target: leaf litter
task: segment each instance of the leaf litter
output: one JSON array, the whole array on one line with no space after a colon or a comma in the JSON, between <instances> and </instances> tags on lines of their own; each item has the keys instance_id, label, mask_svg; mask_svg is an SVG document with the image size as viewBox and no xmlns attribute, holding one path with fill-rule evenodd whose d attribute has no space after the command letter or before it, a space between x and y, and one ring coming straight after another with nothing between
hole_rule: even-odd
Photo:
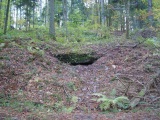
<instances>
[{"instance_id":1,"label":"leaf litter","mask_svg":"<svg viewBox=\"0 0 160 120\"><path fill-rule=\"evenodd\" d=\"M63 119L72 120L117 120L121 119L126 120L139 120L137 119L159 120L158 116L160 105L160 77L156 77L154 82L143 96L142 95L136 106L137 111L135 112L131 109L125 111L121 110L118 112L107 112L106 114L102 114L99 108L99 103L92 101L92 93L100 93L109 97L111 97L111 91L115 90L114 96L127 96L130 100L140 96L140 91L147 86L149 82L153 79L155 74L160 70L160 55L154 55L151 50L143 46L135 48L110 46L106 45L91 45L83 46L83 49L90 49L101 56L103 56L92 64L87 66L81 65L74 66L58 61L53 54L57 54L58 50L55 51L51 48L46 49L44 56L38 56L30 52L26 49L22 49L17 46L12 46L4 48L0 52L1 59L0 60L1 64L0 77L0 90L4 97L16 97L19 102L29 101L37 105L46 107L47 111L35 111L25 106L19 112L11 107L1 106L0 109L0 113L3 114L0 118L11 117L17 120L27 119L28 120L41 120L41 117L45 118L48 120L65 120ZM143 110L149 107L154 111L150 112ZM64 112L72 108L73 108L70 114ZM60 52L65 53L67 49L61 49ZM147 104L140 104L139 101L146 103Z\"/></svg>"}]
</instances>

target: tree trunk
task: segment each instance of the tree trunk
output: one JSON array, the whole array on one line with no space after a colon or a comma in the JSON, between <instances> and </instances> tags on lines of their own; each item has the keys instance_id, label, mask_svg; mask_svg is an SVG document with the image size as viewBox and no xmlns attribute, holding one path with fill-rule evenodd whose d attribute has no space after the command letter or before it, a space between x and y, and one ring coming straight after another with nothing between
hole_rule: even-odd
<instances>
[{"instance_id":1,"label":"tree trunk","mask_svg":"<svg viewBox=\"0 0 160 120\"><path fill-rule=\"evenodd\" d=\"M46 12L44 20L45 24L45 26L47 26L47 22L48 10L48 1L46 0L45 3L46 5L45 14Z\"/></svg>"},{"instance_id":2,"label":"tree trunk","mask_svg":"<svg viewBox=\"0 0 160 120\"><path fill-rule=\"evenodd\" d=\"M127 1L129 2L126 2L126 38L129 39L129 16L130 4L130 0Z\"/></svg>"},{"instance_id":3,"label":"tree trunk","mask_svg":"<svg viewBox=\"0 0 160 120\"><path fill-rule=\"evenodd\" d=\"M21 6L22 4L22 0L20 0L20 21L21 19L21 15L22 13L21 14L22 10ZM22 24L21 26L21 22L19 28L21 31Z\"/></svg>"},{"instance_id":4,"label":"tree trunk","mask_svg":"<svg viewBox=\"0 0 160 120\"><path fill-rule=\"evenodd\" d=\"M34 20L35 16L34 14L35 8L34 6L32 13L33 11L33 29L34 27L34 22L35 18Z\"/></svg>"},{"instance_id":5,"label":"tree trunk","mask_svg":"<svg viewBox=\"0 0 160 120\"><path fill-rule=\"evenodd\" d=\"M49 17L50 15L49 22L50 20L49 27L49 32L51 36L53 36L54 39L55 37L55 31L54 18L54 0L49 0Z\"/></svg>"},{"instance_id":6,"label":"tree trunk","mask_svg":"<svg viewBox=\"0 0 160 120\"><path fill-rule=\"evenodd\" d=\"M16 30L18 27L18 7L16 7Z\"/></svg>"},{"instance_id":7,"label":"tree trunk","mask_svg":"<svg viewBox=\"0 0 160 120\"><path fill-rule=\"evenodd\" d=\"M1 12L2 8L2 0L0 0L0 19L3 19L2 18L2 10ZM0 21L0 29L1 27L1 20Z\"/></svg>"},{"instance_id":8,"label":"tree trunk","mask_svg":"<svg viewBox=\"0 0 160 120\"><path fill-rule=\"evenodd\" d=\"M98 0L98 23L101 24L101 9L100 8L101 0ZM93 15L94 17L94 12ZM94 7L93 8L94 10Z\"/></svg>"},{"instance_id":9,"label":"tree trunk","mask_svg":"<svg viewBox=\"0 0 160 120\"><path fill-rule=\"evenodd\" d=\"M104 0L100 0L101 6L101 25L104 25L105 23L104 10Z\"/></svg>"},{"instance_id":10,"label":"tree trunk","mask_svg":"<svg viewBox=\"0 0 160 120\"><path fill-rule=\"evenodd\" d=\"M108 26L110 27L112 25L111 18L111 9L108 9L108 15L109 13L108 18ZM108 4L112 3L111 2L111 0L108 0Z\"/></svg>"},{"instance_id":11,"label":"tree trunk","mask_svg":"<svg viewBox=\"0 0 160 120\"><path fill-rule=\"evenodd\" d=\"M8 22L8 17L10 4L10 0L8 0L6 13L5 23L4 30L4 34L6 34Z\"/></svg>"},{"instance_id":12,"label":"tree trunk","mask_svg":"<svg viewBox=\"0 0 160 120\"><path fill-rule=\"evenodd\" d=\"M64 25L63 23L66 34L66 40L67 38L67 33L68 35L67 28L67 0L63 0L63 21Z\"/></svg>"},{"instance_id":13,"label":"tree trunk","mask_svg":"<svg viewBox=\"0 0 160 120\"><path fill-rule=\"evenodd\" d=\"M150 25L151 27L153 24L153 20L152 7L152 0L148 0L148 12L149 16L148 17Z\"/></svg>"}]
</instances>

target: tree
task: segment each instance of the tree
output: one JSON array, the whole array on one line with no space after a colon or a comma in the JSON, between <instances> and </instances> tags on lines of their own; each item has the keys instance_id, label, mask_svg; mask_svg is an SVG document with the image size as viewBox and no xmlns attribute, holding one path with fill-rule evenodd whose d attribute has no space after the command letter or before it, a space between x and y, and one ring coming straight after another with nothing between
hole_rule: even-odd
<instances>
[{"instance_id":1,"label":"tree","mask_svg":"<svg viewBox=\"0 0 160 120\"><path fill-rule=\"evenodd\" d=\"M101 8L101 24L104 25L105 23L104 10L104 0L100 0Z\"/></svg>"},{"instance_id":2,"label":"tree","mask_svg":"<svg viewBox=\"0 0 160 120\"><path fill-rule=\"evenodd\" d=\"M18 28L18 12L19 12L20 18L19 19L21 19L21 7L22 7L21 0L12 0L12 3L13 3L14 7L16 8L15 14L16 13L16 28ZM20 12L19 11L20 11Z\"/></svg>"},{"instance_id":3,"label":"tree","mask_svg":"<svg viewBox=\"0 0 160 120\"><path fill-rule=\"evenodd\" d=\"M52 37L53 36L54 39L55 37L55 28L54 21L55 23L54 18L54 0L49 0L49 18L50 16L49 21L49 33Z\"/></svg>"},{"instance_id":4,"label":"tree","mask_svg":"<svg viewBox=\"0 0 160 120\"><path fill-rule=\"evenodd\" d=\"M6 14L5 23L4 30L4 34L6 34L8 22L8 18L10 5L10 0L8 0L7 5Z\"/></svg>"},{"instance_id":5,"label":"tree","mask_svg":"<svg viewBox=\"0 0 160 120\"><path fill-rule=\"evenodd\" d=\"M37 4L38 0L22 0L22 5L25 12L24 15L25 13L25 18L26 22L25 20L26 24L25 23L26 30L30 29L31 21L32 16L33 18L33 25L34 23L35 12L34 11Z\"/></svg>"},{"instance_id":6,"label":"tree","mask_svg":"<svg viewBox=\"0 0 160 120\"><path fill-rule=\"evenodd\" d=\"M67 38L68 31L67 28L67 0L63 0L63 21L64 25L63 23L66 34L66 40Z\"/></svg>"},{"instance_id":7,"label":"tree","mask_svg":"<svg viewBox=\"0 0 160 120\"><path fill-rule=\"evenodd\" d=\"M43 19L45 26L47 26L48 16L48 0L45 0L45 7L44 5L41 15L42 20Z\"/></svg>"},{"instance_id":8,"label":"tree","mask_svg":"<svg viewBox=\"0 0 160 120\"><path fill-rule=\"evenodd\" d=\"M2 28L3 30L4 26L4 21L6 14L6 10L7 2L9 1L4 0L0 0L0 28Z\"/></svg>"},{"instance_id":9,"label":"tree","mask_svg":"<svg viewBox=\"0 0 160 120\"><path fill-rule=\"evenodd\" d=\"M148 15L149 22L152 27L153 24L153 20L152 7L152 0L148 0L148 13L149 17Z\"/></svg>"},{"instance_id":10,"label":"tree","mask_svg":"<svg viewBox=\"0 0 160 120\"><path fill-rule=\"evenodd\" d=\"M129 28L130 30L129 25L130 27L129 22L129 18L130 14L129 16L130 12L129 14L130 8L130 0L128 0L126 3L126 38L129 38Z\"/></svg>"}]
</instances>

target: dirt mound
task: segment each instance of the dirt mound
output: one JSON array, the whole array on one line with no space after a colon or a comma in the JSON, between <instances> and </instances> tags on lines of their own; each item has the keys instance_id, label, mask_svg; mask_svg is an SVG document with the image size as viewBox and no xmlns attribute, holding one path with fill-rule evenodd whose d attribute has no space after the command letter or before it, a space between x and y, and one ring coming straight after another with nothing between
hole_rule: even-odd
<instances>
[{"instance_id":1,"label":"dirt mound","mask_svg":"<svg viewBox=\"0 0 160 120\"><path fill-rule=\"evenodd\" d=\"M159 63L160 56L156 55L153 55L151 51L146 48L142 47L134 48L116 47L110 48L106 45L102 46L93 45L89 46L88 44L87 48L90 49L103 56L96 61L92 64L87 66L81 65L75 66L60 62L54 56L51 50L46 50L44 55L40 56L34 53L29 52L27 49L22 49L16 46L5 48L0 51L0 63L2 69L0 71L0 89L1 93L12 96L16 95L18 100L18 104L20 108L20 112L15 110L18 114L23 114L23 117L26 118L31 115L40 116L45 116L46 119L50 120L54 119L61 120L65 119L90 120L95 120L99 119L104 120L115 120L120 118L125 120L130 119L146 119L148 118L158 120L157 114L156 114L159 109L159 78L155 75L160 67L160 61ZM113 109L106 112L110 114L101 115L100 112L102 112L99 107L99 103L93 100L93 93L101 93L108 97L113 97L112 94L116 97L125 95L130 99L137 97L143 102L137 106L136 113L132 113L132 109L125 110L117 109L116 113L113 113ZM153 79L155 79L154 84L151 85L144 96L139 96L139 94L144 94L140 91L147 86ZM153 107L152 111L142 113L138 111L141 111L147 107ZM4 106L2 110L8 107L9 101L7 99ZM24 101L30 101L26 107ZM63 112L68 112L71 114L60 114ZM5 112L1 112L4 113L10 112L7 108ZM0 96L1 102L5 99ZM36 109L38 105L41 109ZM41 120L41 117L37 117L37 119ZM14 100L11 99L11 102L14 103ZM52 114L56 112L56 115ZM16 114L12 115L16 117ZM17 120L20 120L18 116ZM10 113L7 114L12 116ZM35 114L35 110L37 110ZM128 115L128 111L130 112ZM62 112L59 114L57 113Z\"/></svg>"}]
</instances>

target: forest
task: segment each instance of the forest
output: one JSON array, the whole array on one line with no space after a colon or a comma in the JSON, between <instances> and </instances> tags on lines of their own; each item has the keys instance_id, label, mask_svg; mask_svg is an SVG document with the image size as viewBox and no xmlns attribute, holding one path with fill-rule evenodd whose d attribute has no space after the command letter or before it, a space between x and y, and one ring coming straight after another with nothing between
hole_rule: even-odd
<instances>
[{"instance_id":1,"label":"forest","mask_svg":"<svg viewBox=\"0 0 160 120\"><path fill-rule=\"evenodd\" d=\"M0 120L160 120L160 0L0 0Z\"/></svg>"}]
</instances>

